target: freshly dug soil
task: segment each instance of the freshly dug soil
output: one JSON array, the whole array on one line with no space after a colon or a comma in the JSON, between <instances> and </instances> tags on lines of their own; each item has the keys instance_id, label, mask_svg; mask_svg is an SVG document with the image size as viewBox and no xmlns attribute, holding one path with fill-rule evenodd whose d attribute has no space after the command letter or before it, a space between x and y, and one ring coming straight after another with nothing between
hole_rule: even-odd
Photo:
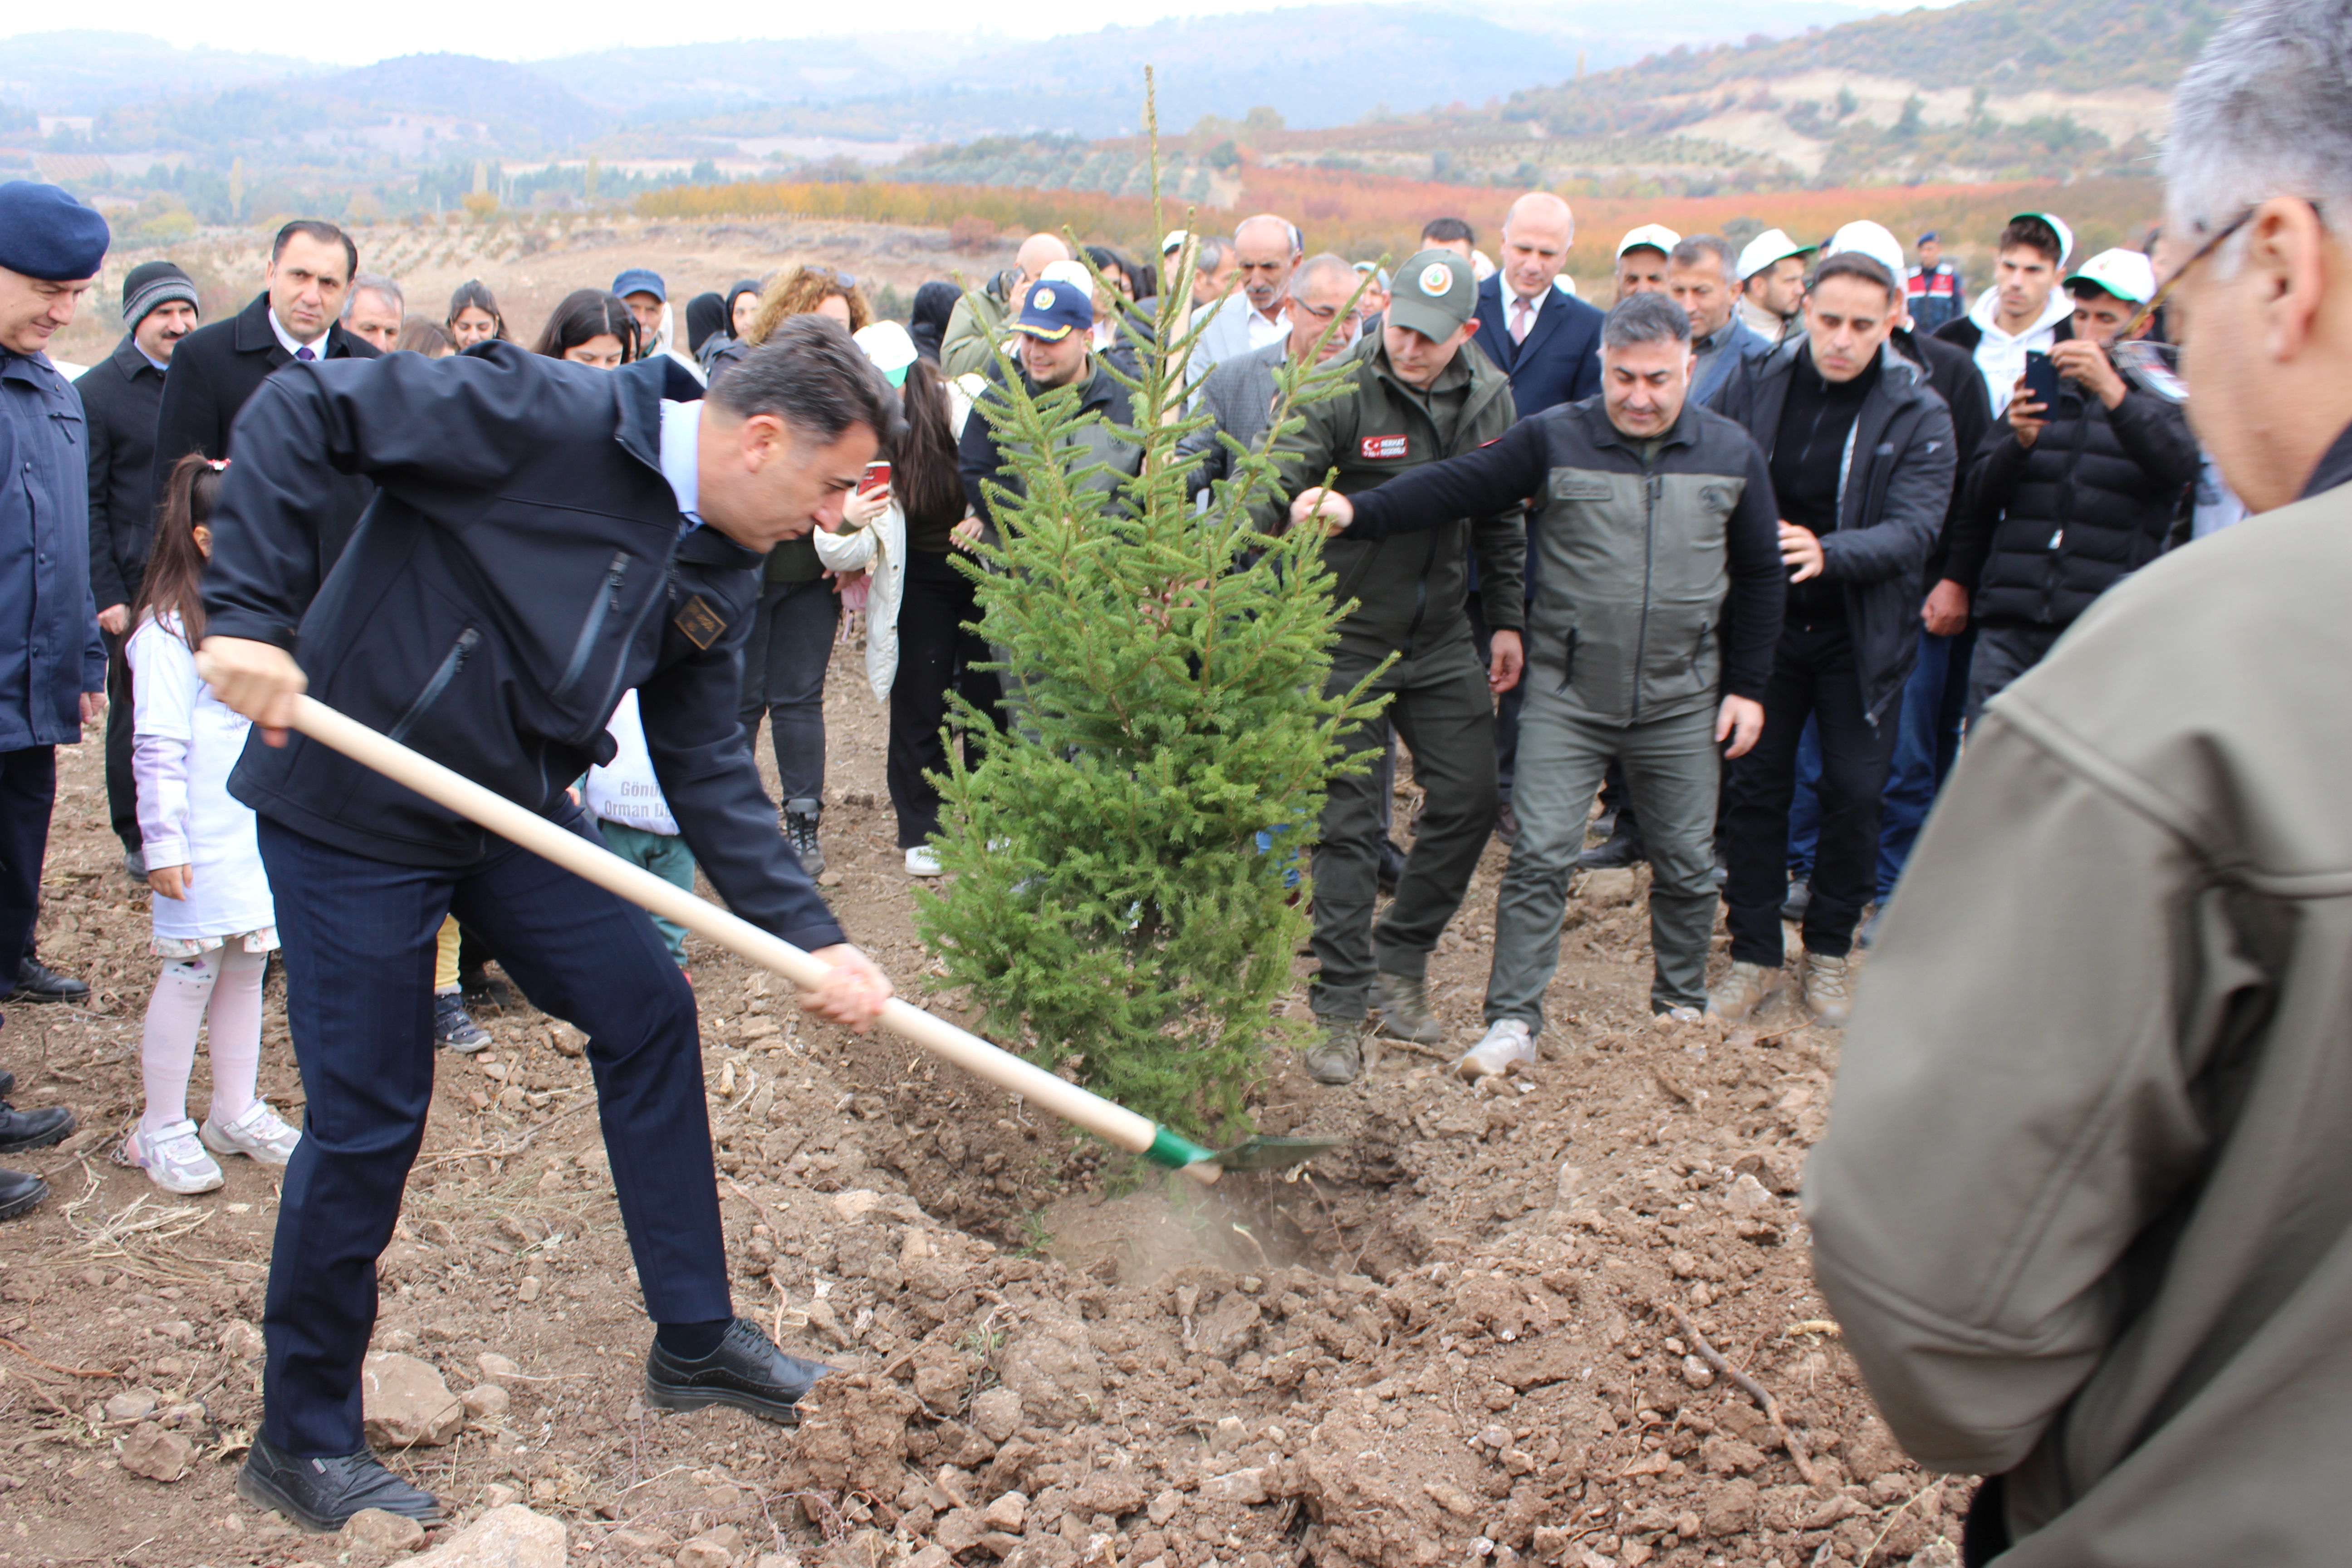
<instances>
[{"instance_id":1,"label":"freshly dug soil","mask_svg":"<svg viewBox=\"0 0 2352 1568\"><path fill-rule=\"evenodd\" d=\"M444 1058L432 1121L383 1274L377 1346L425 1363L423 1435L456 1436L386 1457L447 1500L457 1525L509 1500L566 1519L581 1565L698 1564L1055 1568L1422 1568L1439 1563L1613 1565L1952 1563L1966 1487L1910 1467L1876 1418L1810 1283L1796 1187L1828 1104L1835 1037L1785 1016L1738 1030L1650 1023L1643 874L1595 877L1572 906L1536 1073L1475 1090L1447 1077L1443 1057L1385 1044L1361 1083L1332 1090L1274 1062L1257 1112L1265 1130L1339 1132L1349 1143L1292 1176L1230 1177L1212 1191L1147 1171L890 1037L856 1038L800 1016L783 984L698 942L690 952L739 1310L834 1367L795 1433L730 1412L657 1415L637 1398L646 1339L576 1032L522 1005L478 1014L497 1042L477 1058ZM56 1191L0 1239L0 1564L377 1564L404 1550L306 1535L235 1498L234 1473L259 1417L258 1335L276 1201L274 1173L234 1159L224 1191L174 1199L107 1157L138 1109L148 895L120 874L95 742L64 751L40 951L96 990L88 1009L11 1006L0 1049L24 1105L72 1104L83 1129L63 1147L24 1158ZM851 931L913 994L930 975L882 786L882 717L845 654L830 686L829 893ZM1494 845L1432 972L1456 1051L1475 1038L1503 847ZM303 1104L273 980L262 1085L290 1121ZM1706 1359L1699 1339L1778 1398L1781 1427Z\"/></svg>"}]
</instances>

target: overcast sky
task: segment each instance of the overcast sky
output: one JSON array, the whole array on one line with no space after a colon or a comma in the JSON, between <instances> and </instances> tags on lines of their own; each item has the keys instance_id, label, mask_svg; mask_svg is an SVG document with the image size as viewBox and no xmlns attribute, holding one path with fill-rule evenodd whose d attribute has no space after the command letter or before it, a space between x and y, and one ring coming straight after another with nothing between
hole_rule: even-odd
<instances>
[{"instance_id":1,"label":"overcast sky","mask_svg":"<svg viewBox=\"0 0 2352 1568\"><path fill-rule=\"evenodd\" d=\"M793 7L778 12L713 5L649 6L632 0L574 0L560 8L506 0L419 0L387 9L346 5L303 12L257 0L114 0L102 10L68 24L152 35L182 46L200 45L351 64L441 49L509 59L532 59L584 53L614 46L722 41L745 37L790 37L869 32L993 33L1036 37L1093 30L1111 20L1133 25L1172 16L1214 15L1315 3L1306 0L1125 0L1114 16L1068 7L973 5L971 0L900 0L887 7ZM1512 0L1475 0L1462 6L1506 22L1525 6ZM1589 0L1576 6L1604 25L1608 5ZM1888 8L1857 0L1857 14Z\"/></svg>"}]
</instances>

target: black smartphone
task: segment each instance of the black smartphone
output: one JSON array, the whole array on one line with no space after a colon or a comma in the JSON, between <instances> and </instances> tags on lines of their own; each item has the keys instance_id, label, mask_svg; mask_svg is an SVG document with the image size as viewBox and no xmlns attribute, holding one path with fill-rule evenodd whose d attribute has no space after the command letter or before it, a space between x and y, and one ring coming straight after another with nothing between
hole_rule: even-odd
<instances>
[{"instance_id":1,"label":"black smartphone","mask_svg":"<svg viewBox=\"0 0 2352 1568\"><path fill-rule=\"evenodd\" d=\"M2027 351L2023 374L2028 395L2046 411L2053 408L2059 398L2059 374L2049 354L2040 351Z\"/></svg>"}]
</instances>

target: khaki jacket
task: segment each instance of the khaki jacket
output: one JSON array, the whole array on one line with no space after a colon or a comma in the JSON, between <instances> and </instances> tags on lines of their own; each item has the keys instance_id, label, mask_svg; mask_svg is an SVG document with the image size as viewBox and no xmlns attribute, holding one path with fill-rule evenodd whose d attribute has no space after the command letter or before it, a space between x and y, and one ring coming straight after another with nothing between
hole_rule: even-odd
<instances>
[{"instance_id":1,"label":"khaki jacket","mask_svg":"<svg viewBox=\"0 0 2352 1568\"><path fill-rule=\"evenodd\" d=\"M2344 485L2158 561L2096 602L2049 658L1992 703L1918 846L1857 995L1829 1130L1808 1168L1816 1279L1894 1432L1931 1469L2003 1476L2013 1546L2002 1568L2285 1568L2352 1559L2339 1497L2352 1441L2352 707L2344 689L2352 664L2352 485Z\"/></svg>"}]
</instances>

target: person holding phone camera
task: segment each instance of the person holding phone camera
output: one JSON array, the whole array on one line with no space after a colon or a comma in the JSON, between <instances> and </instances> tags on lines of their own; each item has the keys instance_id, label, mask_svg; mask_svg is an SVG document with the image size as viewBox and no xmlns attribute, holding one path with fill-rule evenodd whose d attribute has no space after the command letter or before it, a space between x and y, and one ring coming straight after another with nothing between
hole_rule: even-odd
<instances>
[{"instance_id":1,"label":"person holding phone camera","mask_svg":"<svg viewBox=\"0 0 2352 1568\"><path fill-rule=\"evenodd\" d=\"M1966 713L1972 723L1990 699L2034 666L2098 595L2159 552L2184 491L2197 478L2200 455L2181 407L2129 383L2111 359L2110 345L2157 287L2151 260L2139 252L2110 248L2063 279L2074 304L2070 335L2026 356L2004 415L1977 451L1953 536L1947 576L1968 589L1978 634Z\"/></svg>"}]
</instances>

